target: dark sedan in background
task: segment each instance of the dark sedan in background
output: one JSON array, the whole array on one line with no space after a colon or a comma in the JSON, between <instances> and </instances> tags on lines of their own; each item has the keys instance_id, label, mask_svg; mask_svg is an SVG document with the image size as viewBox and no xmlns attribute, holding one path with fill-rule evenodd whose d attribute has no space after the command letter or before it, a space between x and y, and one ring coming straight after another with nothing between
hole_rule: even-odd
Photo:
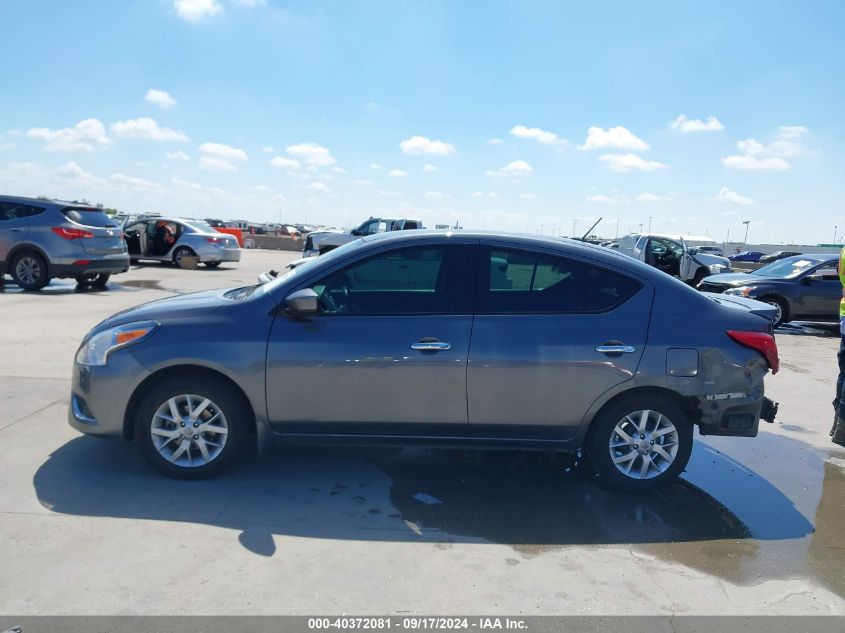
<instances>
[{"instance_id":1,"label":"dark sedan in background","mask_svg":"<svg viewBox=\"0 0 845 633\"><path fill-rule=\"evenodd\" d=\"M774 251L776 252L766 255L759 258L759 263L766 264L783 259L790 257L797 256L803 254L801 252L793 251Z\"/></svg>"},{"instance_id":2,"label":"dark sedan in background","mask_svg":"<svg viewBox=\"0 0 845 633\"><path fill-rule=\"evenodd\" d=\"M755 263L759 261L764 255L764 253L756 251L742 251L744 252L737 253L728 257L729 260L733 262L742 262Z\"/></svg>"},{"instance_id":3,"label":"dark sedan in background","mask_svg":"<svg viewBox=\"0 0 845 633\"><path fill-rule=\"evenodd\" d=\"M790 321L836 322L839 318L838 304L842 296L842 287L838 275L838 254L815 254L794 256L779 260L750 273L733 273L710 276L700 282L698 289L704 292L721 293L753 299L768 303L777 309L774 327Z\"/></svg>"}]
</instances>

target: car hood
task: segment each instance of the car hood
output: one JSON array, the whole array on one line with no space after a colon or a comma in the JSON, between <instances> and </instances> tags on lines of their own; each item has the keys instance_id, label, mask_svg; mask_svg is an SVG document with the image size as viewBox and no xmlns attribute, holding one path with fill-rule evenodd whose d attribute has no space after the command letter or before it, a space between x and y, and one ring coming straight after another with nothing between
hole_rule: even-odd
<instances>
[{"instance_id":1,"label":"car hood","mask_svg":"<svg viewBox=\"0 0 845 633\"><path fill-rule=\"evenodd\" d=\"M692 256L700 262L700 263L708 266L717 265L721 265L726 267L730 267L730 260L724 257L705 253L697 253Z\"/></svg>"},{"instance_id":2,"label":"car hood","mask_svg":"<svg viewBox=\"0 0 845 633\"><path fill-rule=\"evenodd\" d=\"M763 283L782 282L784 279L773 278L757 275L752 275L748 273L725 273L717 275L708 276L701 282L726 287L737 287L747 285L757 285Z\"/></svg>"},{"instance_id":3,"label":"car hood","mask_svg":"<svg viewBox=\"0 0 845 633\"><path fill-rule=\"evenodd\" d=\"M227 304L231 303L231 299L227 299L226 295L232 289L218 289L166 298L138 305L113 315L100 324L96 329L103 329L132 322L143 321L156 321L200 316L211 312Z\"/></svg>"}]
</instances>

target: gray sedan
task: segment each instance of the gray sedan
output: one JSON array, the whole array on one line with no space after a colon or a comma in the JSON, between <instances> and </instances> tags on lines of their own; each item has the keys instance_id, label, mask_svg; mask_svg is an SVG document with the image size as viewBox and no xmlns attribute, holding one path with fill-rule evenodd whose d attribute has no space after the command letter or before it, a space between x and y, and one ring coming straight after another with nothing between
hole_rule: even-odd
<instances>
[{"instance_id":1,"label":"gray sedan","mask_svg":"<svg viewBox=\"0 0 845 633\"><path fill-rule=\"evenodd\" d=\"M152 302L111 316L87 334L75 358L69 423L84 433L133 439L153 466L174 477L197 478L220 473L252 442L449 445L575 451L583 448L602 483L630 491L649 490L677 478L689 459L696 425L701 434L755 437L761 417L772 422L777 407L763 395L763 376L779 368L769 305L737 297L707 296L647 265L606 249L561 239L471 232L414 231L391 233L355 241L263 285L199 293Z\"/></svg>"},{"instance_id":2,"label":"gray sedan","mask_svg":"<svg viewBox=\"0 0 845 633\"><path fill-rule=\"evenodd\" d=\"M241 250L235 237L217 231L205 221L156 217L145 219L127 224L123 229L129 254L133 262L140 260L153 260L174 263L183 268L187 257L195 257L207 267L215 267L224 262L239 262L241 257Z\"/></svg>"}]
</instances>

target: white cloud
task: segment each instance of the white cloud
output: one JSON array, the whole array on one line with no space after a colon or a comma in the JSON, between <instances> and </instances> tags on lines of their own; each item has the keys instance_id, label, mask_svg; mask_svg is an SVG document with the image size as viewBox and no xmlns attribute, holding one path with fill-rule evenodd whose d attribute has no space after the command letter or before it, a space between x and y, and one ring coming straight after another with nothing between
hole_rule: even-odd
<instances>
[{"instance_id":1,"label":"white cloud","mask_svg":"<svg viewBox=\"0 0 845 633\"><path fill-rule=\"evenodd\" d=\"M653 193L647 192L643 192L635 197L635 201L640 203L651 202L669 202L673 201L673 197L670 195L661 195Z\"/></svg>"},{"instance_id":2,"label":"white cloud","mask_svg":"<svg viewBox=\"0 0 845 633\"><path fill-rule=\"evenodd\" d=\"M671 124L672 129L677 129L684 133L695 132L718 131L725 129L723 125L715 116L709 116L704 122L700 119L689 119L683 114L676 119Z\"/></svg>"},{"instance_id":3,"label":"white cloud","mask_svg":"<svg viewBox=\"0 0 845 633\"><path fill-rule=\"evenodd\" d=\"M370 186L374 185L374 181L370 180L362 179L357 179L353 181L353 183L358 185L365 186Z\"/></svg>"},{"instance_id":4,"label":"white cloud","mask_svg":"<svg viewBox=\"0 0 845 633\"><path fill-rule=\"evenodd\" d=\"M371 170L375 171L379 171L381 170L381 166L379 164L375 163L371 163L369 166Z\"/></svg>"},{"instance_id":5,"label":"white cloud","mask_svg":"<svg viewBox=\"0 0 845 633\"><path fill-rule=\"evenodd\" d=\"M112 134L116 137L160 141L176 141L185 142L189 140L188 136L180 130L175 130L160 126L154 119L145 117L135 119L115 122L109 125Z\"/></svg>"},{"instance_id":6,"label":"white cloud","mask_svg":"<svg viewBox=\"0 0 845 633\"><path fill-rule=\"evenodd\" d=\"M163 188L160 184L145 180L137 177L127 176L121 173L115 173L110 176L109 180L113 183L123 188L138 191L161 191Z\"/></svg>"},{"instance_id":7,"label":"white cloud","mask_svg":"<svg viewBox=\"0 0 845 633\"><path fill-rule=\"evenodd\" d=\"M628 149L642 151L649 149L649 145L639 138L626 128L621 126L612 127L606 130L600 127L590 126L588 130L587 136L584 143L578 146L580 150L586 150L610 148L615 148Z\"/></svg>"},{"instance_id":8,"label":"white cloud","mask_svg":"<svg viewBox=\"0 0 845 633\"><path fill-rule=\"evenodd\" d=\"M719 202L743 205L750 205L754 204L754 200L751 198L740 194L725 187L722 187L714 199Z\"/></svg>"},{"instance_id":9,"label":"white cloud","mask_svg":"<svg viewBox=\"0 0 845 633\"><path fill-rule=\"evenodd\" d=\"M484 175L498 177L505 177L526 175L533 172L533 168L530 164L523 160L515 160L496 170L486 170Z\"/></svg>"},{"instance_id":10,"label":"white cloud","mask_svg":"<svg viewBox=\"0 0 845 633\"><path fill-rule=\"evenodd\" d=\"M554 133L535 127L531 128L521 125L517 125L510 130L510 134L518 138L535 140L540 143L549 145L564 144L566 141L560 138Z\"/></svg>"},{"instance_id":11,"label":"white cloud","mask_svg":"<svg viewBox=\"0 0 845 633\"><path fill-rule=\"evenodd\" d=\"M435 166L431 164L425 164L422 169L424 171L429 172L433 172L438 170L438 167Z\"/></svg>"},{"instance_id":12,"label":"white cloud","mask_svg":"<svg viewBox=\"0 0 845 633\"><path fill-rule=\"evenodd\" d=\"M301 166L299 161L294 159L290 159L282 156L277 156L269 161L269 164L275 167L282 169L291 170L295 171L300 169Z\"/></svg>"},{"instance_id":13,"label":"white cloud","mask_svg":"<svg viewBox=\"0 0 845 633\"><path fill-rule=\"evenodd\" d=\"M519 198L524 199L536 199L538 198L537 194L531 193L521 193L520 195L519 193Z\"/></svg>"},{"instance_id":14,"label":"white cloud","mask_svg":"<svg viewBox=\"0 0 845 633\"><path fill-rule=\"evenodd\" d=\"M192 23L197 22L207 17L213 16L222 13L223 9L222 5L216 0L174 0L174 7L178 16L187 21Z\"/></svg>"},{"instance_id":15,"label":"white cloud","mask_svg":"<svg viewBox=\"0 0 845 633\"><path fill-rule=\"evenodd\" d=\"M590 203L607 204L611 204L629 202L629 200L626 196L619 194L615 194L611 196L603 194L593 194L586 196L585 200Z\"/></svg>"},{"instance_id":16,"label":"white cloud","mask_svg":"<svg viewBox=\"0 0 845 633\"><path fill-rule=\"evenodd\" d=\"M780 126L774 140L768 144L762 143L753 138L742 140L737 143L737 147L740 153L722 158L722 162L725 167L733 169L752 171L784 171L792 168L792 164L787 159L807 153L802 143L803 137L808 131L806 127L800 126Z\"/></svg>"},{"instance_id":17,"label":"white cloud","mask_svg":"<svg viewBox=\"0 0 845 633\"><path fill-rule=\"evenodd\" d=\"M289 154L304 161L308 165L318 167L334 165L337 161L332 157L329 149L314 143L301 143L289 146L285 149Z\"/></svg>"},{"instance_id":18,"label":"white cloud","mask_svg":"<svg viewBox=\"0 0 845 633\"><path fill-rule=\"evenodd\" d=\"M112 141L108 138L104 125L97 119L91 118L78 122L75 126L61 129L35 128L28 129L25 135L29 138L48 141L44 149L50 151L91 151L99 147L110 145Z\"/></svg>"},{"instance_id":19,"label":"white cloud","mask_svg":"<svg viewBox=\"0 0 845 633\"><path fill-rule=\"evenodd\" d=\"M165 110L169 109L177 105L177 102L168 92L156 89L149 89L146 94L145 99Z\"/></svg>"},{"instance_id":20,"label":"white cloud","mask_svg":"<svg viewBox=\"0 0 845 633\"><path fill-rule=\"evenodd\" d=\"M182 161L186 161L190 160L190 156L180 150L175 152L168 152L165 154L168 159L173 160Z\"/></svg>"},{"instance_id":21,"label":"white cloud","mask_svg":"<svg viewBox=\"0 0 845 633\"><path fill-rule=\"evenodd\" d=\"M441 192L437 191L426 191L424 196L431 198L444 198L445 194Z\"/></svg>"},{"instance_id":22,"label":"white cloud","mask_svg":"<svg viewBox=\"0 0 845 633\"><path fill-rule=\"evenodd\" d=\"M401 178L408 176L408 172L404 170L398 169L392 169L388 174L390 177Z\"/></svg>"},{"instance_id":23,"label":"white cloud","mask_svg":"<svg viewBox=\"0 0 845 633\"><path fill-rule=\"evenodd\" d=\"M326 192L330 192L333 190L329 186L322 182L314 182L307 186L308 188L319 191Z\"/></svg>"},{"instance_id":24,"label":"white cloud","mask_svg":"<svg viewBox=\"0 0 845 633\"><path fill-rule=\"evenodd\" d=\"M199 146L199 152L205 155L227 160L247 161L248 156L244 150L223 144L211 142L206 142Z\"/></svg>"},{"instance_id":25,"label":"white cloud","mask_svg":"<svg viewBox=\"0 0 845 633\"><path fill-rule=\"evenodd\" d=\"M453 154L457 151L454 146L448 143L437 140L432 140L426 137L420 136L414 136L401 142L400 148L404 154L424 154L446 156Z\"/></svg>"},{"instance_id":26,"label":"white cloud","mask_svg":"<svg viewBox=\"0 0 845 633\"><path fill-rule=\"evenodd\" d=\"M499 138L490 138L489 140L488 138L488 143L492 145L499 145L504 143L505 142L503 139Z\"/></svg>"},{"instance_id":27,"label":"white cloud","mask_svg":"<svg viewBox=\"0 0 845 633\"><path fill-rule=\"evenodd\" d=\"M610 170L622 173L626 173L632 171L644 171L649 172L668 168L668 165L652 160L647 160L630 152L625 154L605 154L600 156L598 160L606 163Z\"/></svg>"},{"instance_id":28,"label":"white cloud","mask_svg":"<svg viewBox=\"0 0 845 633\"><path fill-rule=\"evenodd\" d=\"M402 197L404 194L400 192L385 190L379 190L377 194L388 197Z\"/></svg>"},{"instance_id":29,"label":"white cloud","mask_svg":"<svg viewBox=\"0 0 845 633\"><path fill-rule=\"evenodd\" d=\"M266 0L230 0L233 4L246 7L252 8L266 5Z\"/></svg>"},{"instance_id":30,"label":"white cloud","mask_svg":"<svg viewBox=\"0 0 845 633\"><path fill-rule=\"evenodd\" d=\"M479 197L497 198L497 194L494 192L487 192L487 193L479 191L477 191L472 193L472 197L481 198Z\"/></svg>"},{"instance_id":31,"label":"white cloud","mask_svg":"<svg viewBox=\"0 0 845 633\"><path fill-rule=\"evenodd\" d=\"M271 153L275 152L275 148L272 146L265 146L261 148L263 152L267 153Z\"/></svg>"},{"instance_id":32,"label":"white cloud","mask_svg":"<svg viewBox=\"0 0 845 633\"><path fill-rule=\"evenodd\" d=\"M200 168L208 171L223 172L232 172L237 171L237 167L227 160L213 156L205 155L200 157L198 164Z\"/></svg>"},{"instance_id":33,"label":"white cloud","mask_svg":"<svg viewBox=\"0 0 845 633\"><path fill-rule=\"evenodd\" d=\"M339 174L347 174L347 171L343 168L339 166L335 166L331 168L332 172Z\"/></svg>"}]
</instances>

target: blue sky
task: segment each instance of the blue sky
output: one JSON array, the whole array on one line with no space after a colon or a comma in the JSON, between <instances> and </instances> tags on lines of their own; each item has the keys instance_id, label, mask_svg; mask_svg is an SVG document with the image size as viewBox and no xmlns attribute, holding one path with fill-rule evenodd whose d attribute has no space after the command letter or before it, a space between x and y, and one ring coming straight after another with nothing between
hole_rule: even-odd
<instances>
[{"instance_id":1,"label":"blue sky","mask_svg":"<svg viewBox=\"0 0 845 633\"><path fill-rule=\"evenodd\" d=\"M356 224L370 215L420 217L429 225L459 221L464 227L569 233L604 215L599 233L612 237L651 223L654 230L712 235L717 240L744 235L743 220L751 220L749 241L819 243L845 233L842 202L845 191L845 72L845 5L841 2L594 2L571 6L561 2L284 2L280 0L127 0L122 2L3 0L0 4L5 53L0 60L4 88L0 106L0 192L88 199L129 211L159 211L193 216Z\"/></svg>"}]
</instances>

